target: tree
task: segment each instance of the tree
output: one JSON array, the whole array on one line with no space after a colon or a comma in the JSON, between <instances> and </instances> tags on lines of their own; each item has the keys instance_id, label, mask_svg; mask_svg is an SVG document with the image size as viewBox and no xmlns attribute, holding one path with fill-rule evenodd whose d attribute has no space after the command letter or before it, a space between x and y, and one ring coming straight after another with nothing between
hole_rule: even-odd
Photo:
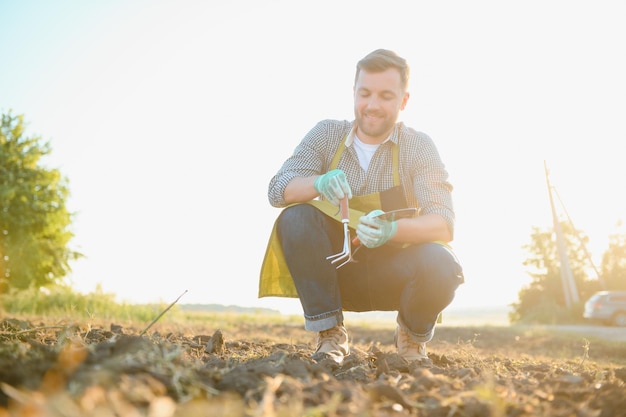
<instances>
[{"instance_id":1,"label":"tree","mask_svg":"<svg viewBox=\"0 0 626 417\"><path fill-rule=\"evenodd\" d=\"M606 289L613 290L626 290L626 239L621 222L620 222L615 232L609 236L609 247L602 257L601 272L602 277L606 285Z\"/></svg>"},{"instance_id":2,"label":"tree","mask_svg":"<svg viewBox=\"0 0 626 417\"><path fill-rule=\"evenodd\" d=\"M531 243L524 247L528 253L528 257L524 262L532 281L518 292L519 301L513 304L514 309L510 319L514 321L554 322L561 321L571 313L567 311L560 271L560 264L555 236L552 229L545 230L535 227L531 236ZM569 222L560 222L567 250L567 254L576 286L580 293L581 299L585 299L590 290L590 284L587 271L589 267L584 246L589 239L579 231L575 230Z\"/></svg>"},{"instance_id":3,"label":"tree","mask_svg":"<svg viewBox=\"0 0 626 417\"><path fill-rule=\"evenodd\" d=\"M4 292L11 288L22 289L30 287L40 288L57 283L71 271L69 262L83 256L79 253L71 250L67 246L73 235L69 228L72 218L66 206L66 200L69 195L68 182L57 169L48 169L40 165L42 158L52 152L49 142L42 142L40 137L28 137L24 135L24 128L23 116L12 116L10 112L2 115L0 130L0 292Z\"/></svg>"}]
</instances>

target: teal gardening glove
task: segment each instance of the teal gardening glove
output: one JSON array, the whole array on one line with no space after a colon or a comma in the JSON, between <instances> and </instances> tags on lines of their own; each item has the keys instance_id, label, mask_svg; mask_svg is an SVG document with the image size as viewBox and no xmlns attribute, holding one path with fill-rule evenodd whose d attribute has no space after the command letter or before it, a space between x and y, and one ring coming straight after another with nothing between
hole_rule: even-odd
<instances>
[{"instance_id":1,"label":"teal gardening glove","mask_svg":"<svg viewBox=\"0 0 626 417\"><path fill-rule=\"evenodd\" d=\"M356 232L361 244L369 248L375 248L381 246L394 237L397 232L397 222L386 220L374 217L384 213L382 210L375 210L365 215L360 217Z\"/></svg>"},{"instance_id":2,"label":"teal gardening glove","mask_svg":"<svg viewBox=\"0 0 626 417\"><path fill-rule=\"evenodd\" d=\"M349 184L348 184L346 175L342 170L336 169L328 172L320 176L315 180L314 185L315 190L323 197L334 205L339 206L339 201L347 195L348 199L352 198L352 192Z\"/></svg>"}]
</instances>

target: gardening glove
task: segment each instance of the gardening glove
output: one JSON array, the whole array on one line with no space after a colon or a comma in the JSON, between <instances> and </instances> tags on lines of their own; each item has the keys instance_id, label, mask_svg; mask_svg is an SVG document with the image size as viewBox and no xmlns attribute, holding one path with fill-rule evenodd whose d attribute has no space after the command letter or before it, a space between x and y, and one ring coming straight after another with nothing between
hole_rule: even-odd
<instances>
[{"instance_id":1,"label":"gardening glove","mask_svg":"<svg viewBox=\"0 0 626 417\"><path fill-rule=\"evenodd\" d=\"M365 215L360 217L356 232L358 238L363 245L369 248L375 248L381 246L395 236L397 232L397 222L395 221L384 220L380 218L374 217L384 213L382 210L375 210Z\"/></svg>"},{"instance_id":2,"label":"gardening glove","mask_svg":"<svg viewBox=\"0 0 626 417\"><path fill-rule=\"evenodd\" d=\"M346 175L342 170L336 169L328 172L318 177L314 183L315 190L323 197L334 205L339 206L340 200L347 195L348 199L352 198L352 192L349 184L348 184Z\"/></svg>"}]
</instances>

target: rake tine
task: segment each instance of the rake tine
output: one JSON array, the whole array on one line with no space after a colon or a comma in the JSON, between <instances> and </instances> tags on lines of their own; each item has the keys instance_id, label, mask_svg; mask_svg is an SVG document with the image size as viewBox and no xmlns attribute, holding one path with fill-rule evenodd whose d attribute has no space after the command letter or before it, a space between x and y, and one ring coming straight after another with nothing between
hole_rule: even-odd
<instances>
[{"instance_id":1,"label":"rake tine","mask_svg":"<svg viewBox=\"0 0 626 417\"><path fill-rule=\"evenodd\" d=\"M348 259L347 259L342 263L335 268L338 269L347 264L351 262L357 262L353 260L352 256L348 256Z\"/></svg>"},{"instance_id":2,"label":"rake tine","mask_svg":"<svg viewBox=\"0 0 626 417\"><path fill-rule=\"evenodd\" d=\"M333 255L329 257L327 257L327 259L332 258L330 259L335 258L330 262L333 264L338 262L346 258L347 258L351 257L350 250L351 249L347 248L344 244L344 248L342 252L335 255Z\"/></svg>"},{"instance_id":3,"label":"rake tine","mask_svg":"<svg viewBox=\"0 0 626 417\"><path fill-rule=\"evenodd\" d=\"M331 263L335 263L338 262L343 259L350 256L350 248L346 245L344 240L344 244L342 252L336 253L338 254L331 255L326 258L327 260L331 260L332 259Z\"/></svg>"},{"instance_id":4,"label":"rake tine","mask_svg":"<svg viewBox=\"0 0 626 417\"><path fill-rule=\"evenodd\" d=\"M345 250L341 252L327 257L326 258L327 260L331 260L332 259L331 263L334 263L343 258L347 256L348 254Z\"/></svg>"},{"instance_id":5,"label":"rake tine","mask_svg":"<svg viewBox=\"0 0 626 417\"><path fill-rule=\"evenodd\" d=\"M345 261L340 264L335 268L338 269L350 262L354 261L353 258L351 250L350 243L349 238L348 240L344 242L344 249L343 256L335 259L330 263L334 264L343 260Z\"/></svg>"}]
</instances>

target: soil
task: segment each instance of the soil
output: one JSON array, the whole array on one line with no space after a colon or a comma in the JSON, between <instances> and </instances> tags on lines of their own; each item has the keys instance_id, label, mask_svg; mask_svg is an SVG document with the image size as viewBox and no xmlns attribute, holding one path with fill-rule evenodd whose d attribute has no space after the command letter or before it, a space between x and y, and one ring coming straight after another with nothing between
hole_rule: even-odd
<instances>
[{"instance_id":1,"label":"soil","mask_svg":"<svg viewBox=\"0 0 626 417\"><path fill-rule=\"evenodd\" d=\"M295 323L265 323L242 319L234 325L225 325L219 328L184 324L158 324L146 332L130 325L58 322L5 318L0 321L0 416L103 416L193 417L198 416L508 416L626 416L626 350L624 342L605 342L576 335L536 331L513 327L438 327L435 337L428 345L429 361L409 363L398 356L393 345L393 325L361 322L348 325L352 352L340 366L329 360L316 362L310 358L315 344L314 335Z\"/></svg>"}]
</instances>

